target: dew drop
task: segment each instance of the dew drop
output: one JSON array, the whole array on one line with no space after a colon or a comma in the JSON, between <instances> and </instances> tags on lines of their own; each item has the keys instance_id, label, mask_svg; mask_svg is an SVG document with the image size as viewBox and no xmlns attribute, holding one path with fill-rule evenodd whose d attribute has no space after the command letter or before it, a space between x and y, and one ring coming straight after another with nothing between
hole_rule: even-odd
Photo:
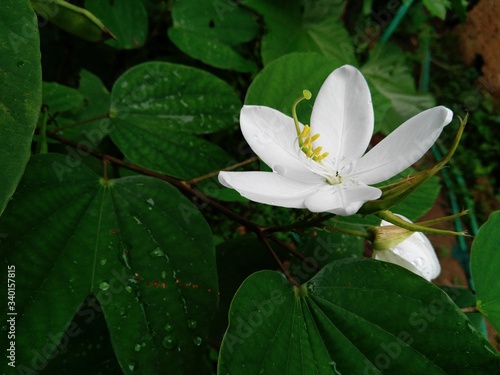
<instances>
[{"instance_id":1,"label":"dew drop","mask_svg":"<svg viewBox=\"0 0 500 375\"><path fill-rule=\"evenodd\" d=\"M156 248L149 253L150 256L153 257L160 257L165 255L163 251L158 247Z\"/></svg>"},{"instance_id":2,"label":"dew drop","mask_svg":"<svg viewBox=\"0 0 500 375\"><path fill-rule=\"evenodd\" d=\"M99 288L104 291L108 290L110 286L108 282L102 282L99 284Z\"/></svg>"},{"instance_id":3,"label":"dew drop","mask_svg":"<svg viewBox=\"0 0 500 375\"><path fill-rule=\"evenodd\" d=\"M197 337L194 338L193 341L196 346L200 346L202 342L202 338L197 336Z\"/></svg>"},{"instance_id":4,"label":"dew drop","mask_svg":"<svg viewBox=\"0 0 500 375\"><path fill-rule=\"evenodd\" d=\"M133 372L135 369L135 363L129 363L128 366L129 370Z\"/></svg>"},{"instance_id":5,"label":"dew drop","mask_svg":"<svg viewBox=\"0 0 500 375\"><path fill-rule=\"evenodd\" d=\"M131 293L132 291L132 287L130 286L126 286L125 289L127 292Z\"/></svg>"},{"instance_id":6,"label":"dew drop","mask_svg":"<svg viewBox=\"0 0 500 375\"><path fill-rule=\"evenodd\" d=\"M18 66L16 67L20 67L19 68L23 66L24 65L24 61L18 61L16 65Z\"/></svg>"},{"instance_id":7,"label":"dew drop","mask_svg":"<svg viewBox=\"0 0 500 375\"><path fill-rule=\"evenodd\" d=\"M162 344L165 348L170 350L174 349L177 345L177 341L175 337L170 335L168 335L163 339Z\"/></svg>"},{"instance_id":8,"label":"dew drop","mask_svg":"<svg viewBox=\"0 0 500 375\"><path fill-rule=\"evenodd\" d=\"M122 87L120 88L126 88L128 86L128 82L124 81L123 81L120 86Z\"/></svg>"},{"instance_id":9,"label":"dew drop","mask_svg":"<svg viewBox=\"0 0 500 375\"><path fill-rule=\"evenodd\" d=\"M165 331L169 332L173 331L174 327L170 324L168 323L164 325L164 327Z\"/></svg>"},{"instance_id":10,"label":"dew drop","mask_svg":"<svg viewBox=\"0 0 500 375\"><path fill-rule=\"evenodd\" d=\"M197 321L192 319L189 319L187 322L188 328L193 329L193 330L196 329L197 325Z\"/></svg>"},{"instance_id":11,"label":"dew drop","mask_svg":"<svg viewBox=\"0 0 500 375\"><path fill-rule=\"evenodd\" d=\"M134 348L135 351L138 352L141 350L142 346L140 344L136 344Z\"/></svg>"},{"instance_id":12,"label":"dew drop","mask_svg":"<svg viewBox=\"0 0 500 375\"><path fill-rule=\"evenodd\" d=\"M99 265L105 265L107 263L107 259L103 259L105 258L101 259L99 263L101 264Z\"/></svg>"}]
</instances>

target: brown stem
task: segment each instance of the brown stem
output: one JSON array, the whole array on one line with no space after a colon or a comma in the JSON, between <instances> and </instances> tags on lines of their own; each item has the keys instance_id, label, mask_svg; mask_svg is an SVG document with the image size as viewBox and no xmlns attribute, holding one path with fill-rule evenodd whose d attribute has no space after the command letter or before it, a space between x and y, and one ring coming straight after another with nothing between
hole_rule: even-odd
<instances>
[{"instance_id":1,"label":"brown stem","mask_svg":"<svg viewBox=\"0 0 500 375\"><path fill-rule=\"evenodd\" d=\"M301 260L318 271L322 268L316 263L291 247L275 236L273 235L269 235L268 238Z\"/></svg>"},{"instance_id":2,"label":"brown stem","mask_svg":"<svg viewBox=\"0 0 500 375\"><path fill-rule=\"evenodd\" d=\"M180 180L171 176L156 172L132 163L129 163L113 156L105 154L102 152L61 136L50 130L46 135L51 138L79 149L86 153L115 164L127 169L146 175L154 177L169 183L188 195L197 198L206 203L223 214L244 226L256 234L266 247L271 252L292 285L298 285L284 268L283 265L267 241L268 236L274 241L284 248L291 254L295 255L315 268L320 269L317 265L292 248L288 245L274 237L271 232L269 233L259 225L249 220L229 209L217 201L208 197L198 190L194 188L186 181Z\"/></svg>"},{"instance_id":3,"label":"brown stem","mask_svg":"<svg viewBox=\"0 0 500 375\"><path fill-rule=\"evenodd\" d=\"M253 157L239 163L234 164L226 168L212 172L208 174L198 177L192 179L186 182L190 185L195 185L199 182L205 179L213 177L219 174L220 171L228 171L233 170L245 165L258 161L260 159L256 156Z\"/></svg>"},{"instance_id":4,"label":"brown stem","mask_svg":"<svg viewBox=\"0 0 500 375\"><path fill-rule=\"evenodd\" d=\"M57 128L58 129L53 130L53 132L59 132L59 131L74 127L82 125L96 120L103 119L109 117L109 113L106 113L95 117L83 120L72 124Z\"/></svg>"},{"instance_id":5,"label":"brown stem","mask_svg":"<svg viewBox=\"0 0 500 375\"><path fill-rule=\"evenodd\" d=\"M268 239L264 236L262 232L258 232L260 233L257 233L259 239L264 245L271 253L275 259L283 273L284 273L290 283L291 284L295 286L299 286L297 282L291 275L281 261L270 244L269 245Z\"/></svg>"}]
</instances>

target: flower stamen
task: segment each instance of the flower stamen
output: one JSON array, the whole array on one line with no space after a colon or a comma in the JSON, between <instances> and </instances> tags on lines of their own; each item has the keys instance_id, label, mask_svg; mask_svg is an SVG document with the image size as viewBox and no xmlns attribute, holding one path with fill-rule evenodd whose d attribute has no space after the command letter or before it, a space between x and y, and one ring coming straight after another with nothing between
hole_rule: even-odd
<instances>
[{"instance_id":1,"label":"flower stamen","mask_svg":"<svg viewBox=\"0 0 500 375\"><path fill-rule=\"evenodd\" d=\"M293 103L292 109L292 113L297 134L298 138L297 137L300 150L309 158L319 163L322 159L326 158L330 154L327 152L322 153L321 155L322 147L319 146L315 148L313 147L312 143L316 141L320 136L319 134L310 135L311 129L309 125L305 125L301 131L296 111L296 107L303 99L309 100L313 95L307 90L303 90L303 94Z\"/></svg>"}]
</instances>

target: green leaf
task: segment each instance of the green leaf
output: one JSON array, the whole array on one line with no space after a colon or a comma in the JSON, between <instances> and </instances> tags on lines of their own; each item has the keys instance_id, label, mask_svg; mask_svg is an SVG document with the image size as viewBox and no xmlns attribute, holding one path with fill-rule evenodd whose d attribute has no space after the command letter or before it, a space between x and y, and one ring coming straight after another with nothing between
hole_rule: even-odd
<instances>
[{"instance_id":1,"label":"green leaf","mask_svg":"<svg viewBox=\"0 0 500 375\"><path fill-rule=\"evenodd\" d=\"M106 115L109 111L110 105L110 94L100 79L100 78L83 69L80 74L79 88L77 90L78 95L83 95L84 105L81 110L56 116L57 125L60 127L82 122L82 125L71 127L58 131L58 134L64 137L78 141L92 148L96 148L99 142L112 130L112 126Z\"/></svg>"},{"instance_id":2,"label":"green leaf","mask_svg":"<svg viewBox=\"0 0 500 375\"><path fill-rule=\"evenodd\" d=\"M423 4L431 14L432 15L444 20L446 16L446 12L450 7L451 6L450 1L446 0L423 0Z\"/></svg>"},{"instance_id":3,"label":"green leaf","mask_svg":"<svg viewBox=\"0 0 500 375\"><path fill-rule=\"evenodd\" d=\"M344 5L343 1L331 0L307 0L301 1L297 0L288 2L285 8L281 0L245 0L245 6L252 8L264 17L267 31L262 40L261 56L265 65L283 55L294 52L316 52L339 61L343 64L349 64L356 65L352 42L340 19Z\"/></svg>"},{"instance_id":4,"label":"green leaf","mask_svg":"<svg viewBox=\"0 0 500 375\"><path fill-rule=\"evenodd\" d=\"M314 95L310 102L302 102L296 110L300 120L304 123L309 123L313 102L322 84L333 70L343 65L341 61L332 58L328 58L316 53L291 53L273 61L258 74L248 89L245 104L250 105L262 105L269 106L291 116L292 103L301 95L304 89L308 89ZM375 114L375 132L380 125L380 120L384 118L390 104L389 100L383 96L373 85L370 87Z\"/></svg>"},{"instance_id":5,"label":"green leaf","mask_svg":"<svg viewBox=\"0 0 500 375\"><path fill-rule=\"evenodd\" d=\"M58 154L46 154L34 157L30 162L20 186L0 223L0 232L9 233L3 244L5 263L16 267L16 360L19 365L36 368L57 354L56 346L66 330L71 337L84 327L67 327L76 311L89 294L95 296L104 313L116 356L124 373L160 373L168 368L170 374L198 373L202 362L198 360L205 351L209 323L217 305L217 280L214 250L210 228L194 205L173 187L159 180L141 175L105 181L82 164Z\"/></svg>"},{"instance_id":6,"label":"green leaf","mask_svg":"<svg viewBox=\"0 0 500 375\"><path fill-rule=\"evenodd\" d=\"M337 232L331 232L323 230L315 230L310 233L305 233L300 236L300 241L298 245L298 251L305 256L314 262L322 268L333 261L346 258L362 257L364 246L364 239L360 237ZM294 257L288 269L293 277L302 284L312 278L317 271L305 262ZM350 225L350 229L362 230L362 228L357 228Z\"/></svg>"},{"instance_id":7,"label":"green leaf","mask_svg":"<svg viewBox=\"0 0 500 375\"><path fill-rule=\"evenodd\" d=\"M498 271L500 267L500 258L498 250L498 245L500 238L498 229L500 225L500 212L496 211L490 216L488 220L479 230L472 245L471 256L471 273L474 283L477 301L477 308L490 322L494 326L496 330L500 332L500 289L498 286Z\"/></svg>"},{"instance_id":8,"label":"green leaf","mask_svg":"<svg viewBox=\"0 0 500 375\"><path fill-rule=\"evenodd\" d=\"M83 108L85 99L83 95L73 88L53 82L43 82L42 87L42 104L48 107L49 113L54 114L64 112L75 111Z\"/></svg>"},{"instance_id":9,"label":"green leaf","mask_svg":"<svg viewBox=\"0 0 500 375\"><path fill-rule=\"evenodd\" d=\"M261 271L249 277L238 291L232 303L229 318L230 323L222 344L219 360L219 374L237 373L241 375L262 373L279 374L464 374L476 375L497 373L500 366L500 357L471 325L469 321L445 293L432 284L402 268L388 263L365 259L343 259L329 264L309 282L300 288L292 287L281 274L270 271Z\"/></svg>"},{"instance_id":10,"label":"green leaf","mask_svg":"<svg viewBox=\"0 0 500 375\"><path fill-rule=\"evenodd\" d=\"M219 279L220 291L220 304L212 327L210 336L212 340L220 343L227 328L229 307L234 295L245 279L253 273L264 269L273 270L277 268L277 262L266 247L253 235L244 235L219 244L216 249L217 255L217 267ZM273 246L274 250L280 253L280 249Z\"/></svg>"},{"instance_id":11,"label":"green leaf","mask_svg":"<svg viewBox=\"0 0 500 375\"><path fill-rule=\"evenodd\" d=\"M38 29L36 16L30 6L28 1L7 0L2 3L2 10L0 14L0 33L2 37L0 43L0 80L2 84L0 90L0 121L1 127L0 144L0 216L8 201L14 192L22 176L26 164L30 156L31 141L38 117L41 103L41 70Z\"/></svg>"},{"instance_id":12,"label":"green leaf","mask_svg":"<svg viewBox=\"0 0 500 375\"><path fill-rule=\"evenodd\" d=\"M68 33L75 35L84 40L92 42L97 42L115 37L100 20L87 10L62 0L31 0L31 4L38 15L44 19L49 21Z\"/></svg>"},{"instance_id":13,"label":"green leaf","mask_svg":"<svg viewBox=\"0 0 500 375\"><path fill-rule=\"evenodd\" d=\"M414 80L406 63L404 55L398 47L390 44L385 44L382 46L377 46L371 51L369 59L365 65L361 68L362 72L369 84L377 88L381 94L390 100L391 104L391 108L387 112L384 118L380 119L383 124L381 128L382 133L388 134L402 123L418 113L435 105L433 97L429 94L418 94L416 90Z\"/></svg>"},{"instance_id":14,"label":"green leaf","mask_svg":"<svg viewBox=\"0 0 500 375\"><path fill-rule=\"evenodd\" d=\"M183 0L181 1L174 1L172 11L173 25L168 31L168 36L179 49L190 56L214 67L242 72L252 72L257 70L257 65L252 61L242 55L239 50L240 45L251 40L257 36L258 26L254 16L235 2L220 0Z\"/></svg>"},{"instance_id":15,"label":"green leaf","mask_svg":"<svg viewBox=\"0 0 500 375\"><path fill-rule=\"evenodd\" d=\"M136 66L125 73L115 83L112 90L110 116L115 127L114 131L110 134L112 139L128 159L145 167L180 178L188 179L221 169L230 158L220 147L197 136L231 128L235 125L241 104L232 89L225 82L206 72L185 66L159 62L152 62Z\"/></svg>"},{"instance_id":16,"label":"green leaf","mask_svg":"<svg viewBox=\"0 0 500 375\"><path fill-rule=\"evenodd\" d=\"M106 43L113 47L120 49L133 49L143 46L146 40L148 31L148 17L147 12L142 1L116 0L85 0L85 7L103 21L116 38L116 40L108 40Z\"/></svg>"},{"instance_id":17,"label":"green leaf","mask_svg":"<svg viewBox=\"0 0 500 375\"><path fill-rule=\"evenodd\" d=\"M255 78L249 88L245 100L245 105L261 105L271 107L281 112L291 116L292 103L301 95L304 89L310 90L313 95L312 99L308 102L304 100L297 108L297 114L300 120L304 123L308 123L310 118L313 101L324 81L332 71L342 65L340 61L334 59L328 58L316 53L291 53L276 60L265 67Z\"/></svg>"}]
</instances>

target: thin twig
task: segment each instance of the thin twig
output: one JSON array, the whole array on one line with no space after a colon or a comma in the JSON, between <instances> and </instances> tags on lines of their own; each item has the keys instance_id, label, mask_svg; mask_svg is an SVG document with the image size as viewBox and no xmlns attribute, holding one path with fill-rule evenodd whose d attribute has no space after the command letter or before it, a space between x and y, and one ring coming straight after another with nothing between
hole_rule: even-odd
<instances>
[{"instance_id":1,"label":"thin twig","mask_svg":"<svg viewBox=\"0 0 500 375\"><path fill-rule=\"evenodd\" d=\"M109 117L109 113L106 113L101 115L83 120L69 125L63 126L53 130L52 132L57 132L70 128L86 124L87 123L97 120L102 119Z\"/></svg>"},{"instance_id":2,"label":"thin twig","mask_svg":"<svg viewBox=\"0 0 500 375\"><path fill-rule=\"evenodd\" d=\"M260 159L256 156L253 157L239 163L234 164L226 168L212 172L208 174L198 177L192 179L186 182L190 185L195 185L199 182L206 179L213 177L219 174L220 171L228 171L233 170L245 165L258 161Z\"/></svg>"},{"instance_id":3,"label":"thin twig","mask_svg":"<svg viewBox=\"0 0 500 375\"><path fill-rule=\"evenodd\" d=\"M79 149L90 155L115 164L127 169L162 180L169 183L188 195L192 197L197 198L223 214L244 226L248 229L256 234L273 255L283 270L283 265L270 246L267 240L267 236L284 248L289 253L296 256L309 264L314 268L319 270L319 266L305 257L285 243L275 238L272 233L268 233L259 225L247 219L226 207L217 201L208 197L198 190L194 188L186 181L180 180L171 176L156 172L132 163L129 163L120 159L89 147L61 136L50 130L46 135L51 138ZM297 284L290 275L289 281L294 285Z\"/></svg>"},{"instance_id":4,"label":"thin twig","mask_svg":"<svg viewBox=\"0 0 500 375\"><path fill-rule=\"evenodd\" d=\"M261 232L257 234L259 239L264 245L271 253L275 259L283 273L284 273L290 283L291 284L295 286L299 286L297 282L291 275L281 261L270 244L269 243L267 238Z\"/></svg>"}]
</instances>

